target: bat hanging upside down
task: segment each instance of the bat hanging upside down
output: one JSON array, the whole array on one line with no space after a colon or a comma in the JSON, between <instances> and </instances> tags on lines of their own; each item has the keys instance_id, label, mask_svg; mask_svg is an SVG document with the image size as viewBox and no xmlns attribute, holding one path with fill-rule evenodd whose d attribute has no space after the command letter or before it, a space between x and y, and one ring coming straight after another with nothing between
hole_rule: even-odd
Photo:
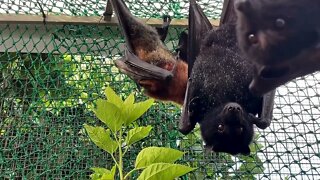
<instances>
[{"instance_id":1,"label":"bat hanging upside down","mask_svg":"<svg viewBox=\"0 0 320 180\"><path fill-rule=\"evenodd\" d=\"M116 66L144 88L149 96L162 100L173 101L183 105L183 111L179 123L179 131L184 134L190 133L199 122L202 137L207 147L216 152L226 152L232 154L250 154L249 145L252 141L254 132L253 124L263 129L269 126L272 118L274 91L262 97L257 97L250 92L248 87L253 75L252 64L241 56L237 43L235 25L224 25L215 31L209 21L194 0L190 0L188 33L181 33L180 38L178 55L173 55L161 42L160 38L166 35L159 35L155 29L142 23L132 16L125 4L122 0L111 0L126 41L127 48L125 56L121 59L116 61Z\"/></svg>"},{"instance_id":2,"label":"bat hanging upside down","mask_svg":"<svg viewBox=\"0 0 320 180\"><path fill-rule=\"evenodd\" d=\"M249 88L256 94L263 94L295 78L309 74L314 72L320 70L320 0L235 0L235 7L238 18L237 23L237 30L239 45L242 50L245 54L255 65L255 75Z\"/></svg>"},{"instance_id":3,"label":"bat hanging upside down","mask_svg":"<svg viewBox=\"0 0 320 180\"><path fill-rule=\"evenodd\" d=\"M112 0L113 6L118 18L120 26L125 37L127 49L123 58L115 61L116 66L120 69L120 71L132 78L137 84L143 87L147 95L159 100L175 102L179 104L183 104L184 97L187 81L187 72L188 66L186 62L185 62L177 56L175 56L164 46L163 42L167 34L168 27L170 22L170 18L164 16L164 24L162 28L155 29L143 23L133 16L125 4L122 0Z\"/></svg>"}]
</instances>

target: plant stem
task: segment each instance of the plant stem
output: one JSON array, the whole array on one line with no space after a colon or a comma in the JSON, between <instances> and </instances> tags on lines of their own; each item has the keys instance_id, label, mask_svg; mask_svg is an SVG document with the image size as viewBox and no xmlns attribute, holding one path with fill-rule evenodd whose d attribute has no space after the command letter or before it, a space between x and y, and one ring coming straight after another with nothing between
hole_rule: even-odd
<instances>
[{"instance_id":1,"label":"plant stem","mask_svg":"<svg viewBox=\"0 0 320 180\"><path fill-rule=\"evenodd\" d=\"M129 148L129 146L127 145L124 151L123 156L126 154Z\"/></svg>"},{"instance_id":2,"label":"plant stem","mask_svg":"<svg viewBox=\"0 0 320 180\"><path fill-rule=\"evenodd\" d=\"M123 161L122 157L123 158L122 149L121 145L122 147L122 128L120 128L119 133L118 145L119 147L118 146L119 152L119 164L118 168L119 170L120 180L124 180L123 173Z\"/></svg>"},{"instance_id":3,"label":"plant stem","mask_svg":"<svg viewBox=\"0 0 320 180\"><path fill-rule=\"evenodd\" d=\"M113 155L112 153L111 156L117 167L119 167L119 165L114 156Z\"/></svg>"},{"instance_id":4,"label":"plant stem","mask_svg":"<svg viewBox=\"0 0 320 180\"><path fill-rule=\"evenodd\" d=\"M125 175L124 179L127 179L130 175L132 173L138 169L133 169Z\"/></svg>"}]
</instances>

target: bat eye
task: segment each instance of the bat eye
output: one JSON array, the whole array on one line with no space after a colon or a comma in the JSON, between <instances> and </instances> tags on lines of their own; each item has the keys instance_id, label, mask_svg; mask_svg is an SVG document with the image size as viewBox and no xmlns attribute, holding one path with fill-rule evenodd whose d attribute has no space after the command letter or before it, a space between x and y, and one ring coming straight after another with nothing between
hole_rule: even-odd
<instances>
[{"instance_id":1,"label":"bat eye","mask_svg":"<svg viewBox=\"0 0 320 180\"><path fill-rule=\"evenodd\" d=\"M254 34L250 34L248 37L248 39L251 44L255 44L258 43L258 39L257 38Z\"/></svg>"},{"instance_id":2,"label":"bat eye","mask_svg":"<svg viewBox=\"0 0 320 180\"><path fill-rule=\"evenodd\" d=\"M223 133L224 129L224 125L222 124L221 123L218 127L218 131L221 133Z\"/></svg>"},{"instance_id":3,"label":"bat eye","mask_svg":"<svg viewBox=\"0 0 320 180\"><path fill-rule=\"evenodd\" d=\"M286 23L284 19L280 18L278 18L277 20L276 18L275 25L277 28L281 28L285 27Z\"/></svg>"}]
</instances>

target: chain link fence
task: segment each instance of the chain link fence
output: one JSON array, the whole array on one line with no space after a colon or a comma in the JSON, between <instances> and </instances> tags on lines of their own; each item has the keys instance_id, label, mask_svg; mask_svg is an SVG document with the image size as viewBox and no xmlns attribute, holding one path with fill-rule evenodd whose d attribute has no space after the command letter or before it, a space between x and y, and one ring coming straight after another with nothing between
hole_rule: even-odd
<instances>
[{"instance_id":1,"label":"chain link fence","mask_svg":"<svg viewBox=\"0 0 320 180\"><path fill-rule=\"evenodd\" d=\"M41 7L48 18L69 15L74 18L81 17L96 17L102 15L107 4L107 0L76 0L72 1L52 0L0 0L0 71L0 179L88 179L93 166L107 167L111 159L106 153L96 147L88 138L83 128L84 123L100 125L92 111L95 99L104 98L103 89L109 85L124 97L136 90L138 99L147 99L144 95L138 91L136 85L127 77L118 71L112 62L123 54L123 39L117 26L110 26L103 23L81 24L48 23L44 25L40 20L37 24L28 20L42 16ZM129 151L125 164L132 167L135 156L140 149L147 146L164 146L176 148L187 152L181 162L199 169L180 179L320 179L319 126L320 111L319 106L319 74L313 74L298 79L278 88L275 100L274 119L270 127L263 131L257 129L255 141L250 148L254 153L250 156L231 156L223 153L215 154L204 152L198 130L184 137L176 130L181 109L174 104L158 102L143 117L140 123L154 126L151 134L143 143L137 144ZM159 18L167 13L174 18L183 19L187 17L188 2L172 0L127 0L127 4L134 15L141 18ZM210 19L219 19L223 2L219 0L202 0L198 2ZM178 43L178 34L185 29L181 27L171 27L165 43L173 51ZM10 15L24 23L15 23L5 20Z\"/></svg>"}]
</instances>

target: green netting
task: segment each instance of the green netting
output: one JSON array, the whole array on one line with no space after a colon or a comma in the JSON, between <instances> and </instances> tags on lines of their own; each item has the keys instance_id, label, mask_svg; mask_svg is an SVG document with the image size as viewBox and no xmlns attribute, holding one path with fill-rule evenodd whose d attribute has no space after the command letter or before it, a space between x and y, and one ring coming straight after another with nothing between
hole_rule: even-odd
<instances>
[{"instance_id":1,"label":"green netting","mask_svg":"<svg viewBox=\"0 0 320 180\"><path fill-rule=\"evenodd\" d=\"M0 0L1 4L0 13L13 14L33 14L42 15L39 4L40 3L44 11L48 14L63 14L77 16L101 16L105 10L107 0L76 0L72 1L56 0ZM126 2L129 8L135 16L142 17L159 17L164 14L168 14L175 18L186 18L188 15L188 1L186 0L181 1L175 0L152 0L148 1L144 0L128 0ZM219 17L222 9L222 4L220 0L202 0L197 3L204 7L204 11L209 18L215 18Z\"/></svg>"},{"instance_id":2,"label":"green netting","mask_svg":"<svg viewBox=\"0 0 320 180\"><path fill-rule=\"evenodd\" d=\"M100 124L91 110L96 99L104 97L103 91L106 86L110 85L124 97L133 91L138 92L134 83L127 77L119 72L112 62L123 54L123 41L117 27L112 27L97 25L48 25L16 24L0 24L0 179L87 179L91 172L89 168L95 166L111 166L111 157L90 142L83 129L83 123L95 125ZM140 123L154 126L151 135L144 143L135 144L124 164L132 166L135 155L143 146L164 146L178 148L186 152L182 162L199 168L182 179L316 179L320 179L319 126L320 111L319 106L319 73L298 79L278 88L275 101L274 120L270 128L263 131L258 129L256 141L251 148L256 154L248 157L223 154L213 154L204 152L198 130L187 136L182 136L177 130L177 120L180 115L180 108L172 104L157 102L143 118ZM48 15L100 16L104 11L107 1L92 0L88 1L62 1L44 0L40 3ZM141 17L159 17L164 14L169 14L177 18L186 18L188 3L184 1L146 0L135 1L127 1L134 15ZM0 14L41 14L37 1L0 0ZM203 0L199 2L210 18L217 18L221 12L222 1ZM179 31L183 28L170 28L166 44L171 49L176 48ZM146 99L143 94L137 93L139 99Z\"/></svg>"}]
</instances>

